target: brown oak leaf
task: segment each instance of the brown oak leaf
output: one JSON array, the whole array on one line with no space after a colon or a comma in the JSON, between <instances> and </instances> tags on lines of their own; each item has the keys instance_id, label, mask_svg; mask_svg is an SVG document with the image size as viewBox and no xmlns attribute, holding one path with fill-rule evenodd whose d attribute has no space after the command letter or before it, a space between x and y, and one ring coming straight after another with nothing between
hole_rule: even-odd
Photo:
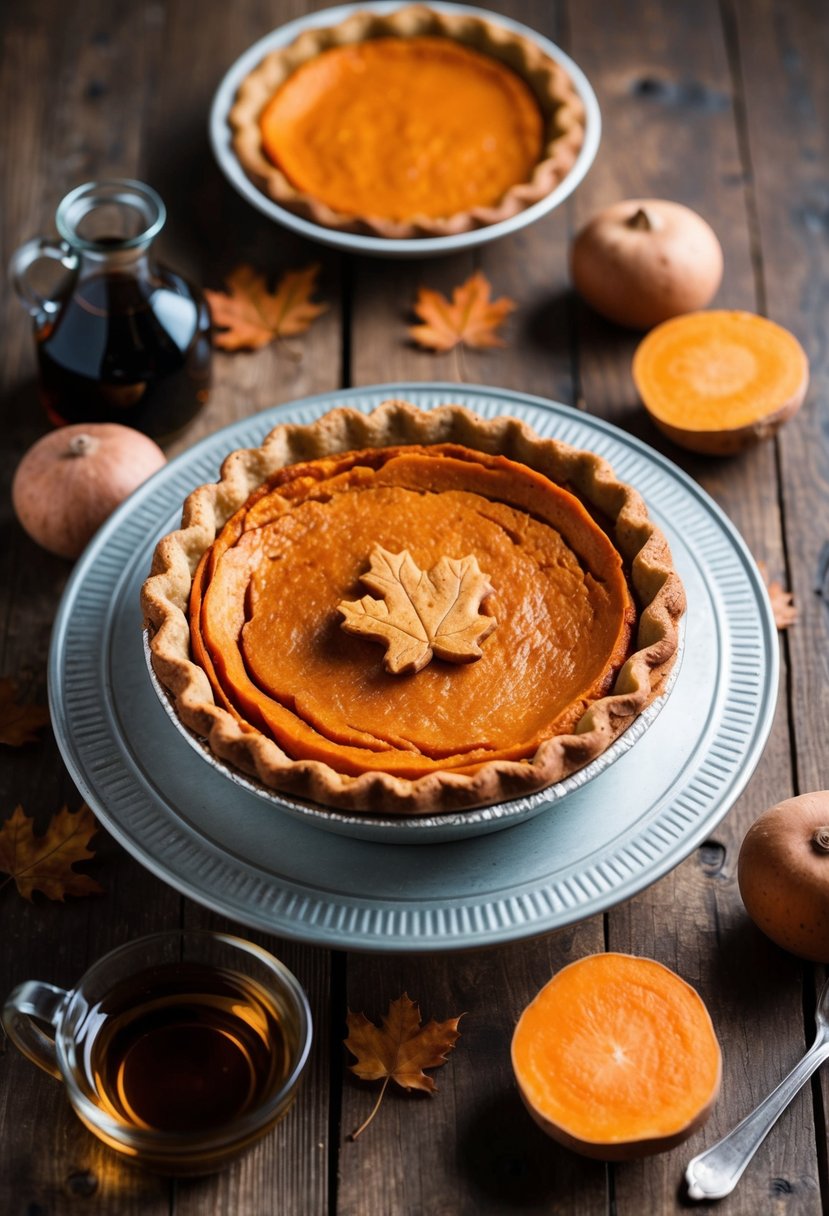
<instances>
[{"instance_id":1,"label":"brown oak leaf","mask_svg":"<svg viewBox=\"0 0 829 1216\"><path fill-rule=\"evenodd\" d=\"M444 556L427 572L421 571L407 550L394 554L377 545L370 555L370 569L361 576L362 582L383 597L380 601L367 595L356 601L341 601L337 608L343 615L342 628L352 634L363 636L387 646L383 664L390 674L413 674L427 665L433 656L456 663L471 662L481 657L480 643L495 629L496 618L478 613L481 603L493 590L473 555L455 559Z\"/></svg>"},{"instance_id":2,"label":"brown oak leaf","mask_svg":"<svg viewBox=\"0 0 829 1216\"><path fill-rule=\"evenodd\" d=\"M14 880L21 895L31 901L33 890L39 890L50 899L63 900L66 895L83 896L102 892L103 888L90 876L76 872L72 867L75 862L87 860L95 855L86 845L97 830L97 824L89 807L84 804L73 814L64 806L54 814L44 834L35 837L33 819L27 816L20 804L0 828L0 871L8 876L7 882Z\"/></svg>"},{"instance_id":3,"label":"brown oak leaf","mask_svg":"<svg viewBox=\"0 0 829 1216\"><path fill-rule=\"evenodd\" d=\"M32 704L22 705L16 699L17 690L13 680L6 677L0 679L0 743L16 747L29 743L38 741L37 731L50 721L49 710L44 706Z\"/></svg>"},{"instance_id":4,"label":"brown oak leaf","mask_svg":"<svg viewBox=\"0 0 829 1216\"><path fill-rule=\"evenodd\" d=\"M774 619L778 631L784 631L797 620L798 610L793 601L793 594L784 590L781 584L775 580L770 580L765 561L759 561L757 564L762 576L768 592Z\"/></svg>"},{"instance_id":5,"label":"brown oak leaf","mask_svg":"<svg viewBox=\"0 0 829 1216\"><path fill-rule=\"evenodd\" d=\"M379 1028L362 1013L347 1012L348 1035L344 1044L358 1061L349 1067L361 1079L371 1081L382 1079L383 1084L373 1109L363 1124L350 1135L353 1141L368 1126L378 1109L390 1079L407 1090L415 1089L429 1093L436 1089L434 1080L422 1070L442 1066L459 1037L458 1024L462 1015L442 1022L431 1021L422 1027L419 1007L404 992L398 999L391 1002Z\"/></svg>"},{"instance_id":6,"label":"brown oak leaf","mask_svg":"<svg viewBox=\"0 0 829 1216\"><path fill-rule=\"evenodd\" d=\"M235 268L227 278L228 293L205 289L214 326L220 329L213 333L213 345L226 350L255 349L263 347L278 338L296 335L306 331L314 320L326 310L327 305L310 302L320 267L316 263L302 270L286 272L281 278L274 292L269 292L265 275L246 265Z\"/></svg>"},{"instance_id":7,"label":"brown oak leaf","mask_svg":"<svg viewBox=\"0 0 829 1216\"><path fill-rule=\"evenodd\" d=\"M495 301L490 299L491 286L485 275L479 271L453 290L451 302L438 291L420 287L414 307L414 312L423 324L410 327L409 334L418 345L436 351L448 351L460 343L479 349L504 346L506 342L495 332L517 304L505 296Z\"/></svg>"}]
</instances>

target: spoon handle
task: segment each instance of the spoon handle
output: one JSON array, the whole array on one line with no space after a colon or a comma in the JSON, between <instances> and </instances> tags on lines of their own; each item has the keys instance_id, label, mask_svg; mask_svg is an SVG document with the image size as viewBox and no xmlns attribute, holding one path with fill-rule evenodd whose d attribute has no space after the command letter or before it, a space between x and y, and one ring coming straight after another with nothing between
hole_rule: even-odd
<instances>
[{"instance_id":1,"label":"spoon handle","mask_svg":"<svg viewBox=\"0 0 829 1216\"><path fill-rule=\"evenodd\" d=\"M690 1199L697 1200L720 1199L731 1193L758 1148L780 1115L808 1079L829 1055L829 1040L822 1030L810 1049L776 1088L728 1134L709 1149L692 1159L687 1167L685 1175Z\"/></svg>"}]
</instances>

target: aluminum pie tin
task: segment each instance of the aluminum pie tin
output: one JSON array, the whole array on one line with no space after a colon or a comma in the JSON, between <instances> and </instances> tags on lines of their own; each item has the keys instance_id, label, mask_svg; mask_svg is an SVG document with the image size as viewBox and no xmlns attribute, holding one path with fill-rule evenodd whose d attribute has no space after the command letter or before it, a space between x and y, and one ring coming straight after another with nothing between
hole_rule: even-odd
<instances>
[{"instance_id":1,"label":"aluminum pie tin","mask_svg":"<svg viewBox=\"0 0 829 1216\"><path fill-rule=\"evenodd\" d=\"M572 169L550 193L536 203L505 220L471 231L448 236L396 239L337 231L292 213L261 191L245 173L232 147L232 135L227 119L243 79L272 51L287 45L307 29L335 25L359 10L386 14L406 6L395 0L370 1L323 9L306 15L273 30L250 47L229 67L214 96L209 117L209 138L220 169L238 194L263 214L283 226L318 243L346 251L382 257L425 258L480 246L525 228L558 207L580 184L595 159L601 136L601 115L596 95L585 74L571 58L556 45L529 27L498 13L464 5L429 0L429 7L439 12L482 17L534 41L542 51L566 70L585 109L585 138Z\"/></svg>"},{"instance_id":2,"label":"aluminum pie tin","mask_svg":"<svg viewBox=\"0 0 829 1216\"><path fill-rule=\"evenodd\" d=\"M663 691L599 757L567 778L530 795L463 811L431 815L384 817L378 814L352 814L281 794L225 762L213 753L206 739L189 729L178 716L171 696L153 670L148 633L144 630L143 643L149 678L172 724L205 761L225 777L269 802L275 807L299 818L317 828L365 840L398 844L416 844L446 842L505 829L533 817L596 777L634 746L661 711L676 681L684 648L681 640L676 659Z\"/></svg>"},{"instance_id":3,"label":"aluminum pie tin","mask_svg":"<svg viewBox=\"0 0 829 1216\"><path fill-rule=\"evenodd\" d=\"M450 951L514 941L563 927L615 906L661 877L704 841L747 784L771 728L778 683L778 639L762 578L738 531L700 487L666 458L611 425L554 402L499 388L408 383L326 393L244 419L205 439L154 475L107 522L76 564L57 613L49 658L49 696L56 739L72 777L98 818L139 861L180 891L249 927L328 947L378 952ZM389 397L406 398L425 410L452 400L488 418L506 414L525 420L536 432L597 452L644 495L650 513L668 537L688 597L683 660L668 699L634 746L578 788L507 830L407 846L324 831L214 769L173 725L147 674L139 598L157 540L177 525L183 500L194 486L216 479L223 457L234 448L256 446L278 422L308 423L339 405L369 411Z\"/></svg>"}]
</instances>

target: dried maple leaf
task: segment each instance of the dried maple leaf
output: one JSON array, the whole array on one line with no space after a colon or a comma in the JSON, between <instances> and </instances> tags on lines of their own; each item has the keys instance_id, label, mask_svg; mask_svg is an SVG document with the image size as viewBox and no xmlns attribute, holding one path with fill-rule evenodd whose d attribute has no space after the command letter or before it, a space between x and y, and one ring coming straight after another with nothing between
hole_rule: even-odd
<instances>
[{"instance_id":1,"label":"dried maple leaf","mask_svg":"<svg viewBox=\"0 0 829 1216\"><path fill-rule=\"evenodd\" d=\"M477 271L463 284L453 290L451 302L438 291L420 287L413 311L423 323L409 328L409 334L418 345L436 351L448 351L460 343L480 349L506 345L504 340L497 335L496 331L517 304L506 296L494 301L490 300L491 285L483 273Z\"/></svg>"},{"instance_id":2,"label":"dried maple leaf","mask_svg":"<svg viewBox=\"0 0 829 1216\"><path fill-rule=\"evenodd\" d=\"M362 1080L383 1080L383 1085L371 1113L350 1138L355 1140L374 1118L390 1079L407 1090L416 1089L430 1093L436 1089L434 1080L423 1072L424 1068L435 1068L446 1062L447 1056L459 1037L459 1017L440 1022L432 1021L421 1027L420 1010L405 992L391 1004L379 1028L361 1013L348 1012L347 1021L349 1033L344 1044L358 1061L349 1067Z\"/></svg>"},{"instance_id":3,"label":"dried maple leaf","mask_svg":"<svg viewBox=\"0 0 829 1216\"><path fill-rule=\"evenodd\" d=\"M784 590L779 582L770 580L765 562L759 561L757 564L767 589L771 603L774 620L778 631L784 631L797 620L798 610L793 601L793 594Z\"/></svg>"},{"instance_id":4,"label":"dried maple leaf","mask_svg":"<svg viewBox=\"0 0 829 1216\"><path fill-rule=\"evenodd\" d=\"M16 698L16 688L13 681L8 677L0 679L0 743L17 747L39 740L36 732L49 722L49 710L43 705L20 705Z\"/></svg>"},{"instance_id":5,"label":"dried maple leaf","mask_svg":"<svg viewBox=\"0 0 829 1216\"><path fill-rule=\"evenodd\" d=\"M76 813L71 813L65 805L52 817L44 835L34 836L34 821L24 813L22 806L18 805L10 818L0 826L0 872L9 875L7 881L14 880L21 895L30 901L35 888L52 900L63 900L66 894L81 896L98 893L104 890L95 879L72 869L74 862L91 859L94 855L86 846L98 828L90 807L83 804Z\"/></svg>"},{"instance_id":6,"label":"dried maple leaf","mask_svg":"<svg viewBox=\"0 0 829 1216\"><path fill-rule=\"evenodd\" d=\"M343 615L342 629L386 645L385 669L392 674L413 674L427 665L433 656L457 663L471 662L482 656L479 644L496 626L495 618L477 612L482 600L492 592L487 576L481 572L474 555L458 559L443 557L427 572L421 571L407 550L394 554L376 545L370 556L370 569L360 577L368 587L382 596L382 601L366 596L356 601L341 601L337 607Z\"/></svg>"},{"instance_id":7,"label":"dried maple leaf","mask_svg":"<svg viewBox=\"0 0 829 1216\"><path fill-rule=\"evenodd\" d=\"M320 265L314 264L302 270L285 272L274 291L269 293L265 276L246 264L237 268L227 277L228 293L204 290L210 306L213 325L222 329L212 335L214 345L226 350L258 349L281 337L296 335L306 331L315 318L325 311L326 305L311 302Z\"/></svg>"}]
</instances>

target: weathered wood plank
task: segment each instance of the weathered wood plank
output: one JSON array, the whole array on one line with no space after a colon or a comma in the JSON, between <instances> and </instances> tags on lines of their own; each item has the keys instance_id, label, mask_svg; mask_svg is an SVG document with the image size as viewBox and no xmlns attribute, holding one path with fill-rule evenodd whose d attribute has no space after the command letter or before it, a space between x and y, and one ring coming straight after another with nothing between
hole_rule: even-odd
<instances>
[{"instance_id":1,"label":"weathered wood plank","mask_svg":"<svg viewBox=\"0 0 829 1216\"><path fill-rule=\"evenodd\" d=\"M678 199L697 209L712 223L726 250L726 274L716 305L755 308L758 249L751 247L746 195L748 167L741 162L739 84L731 69L719 6L712 3L689 7L663 4L646 10L636 4L572 6L573 52L597 87L605 120L603 146L595 168L574 201L580 223L594 209L618 198L643 195ZM800 968L771 949L748 923L736 887L736 859L743 833L759 811L792 790L785 698L781 692L775 729L747 792L705 846L666 879L607 917L610 948L654 955L698 986L710 1008L725 1051L723 1094L706 1129L672 1154L615 1170L615 1196L618 1212L671 1211L675 1209L685 1161L739 1120L780 1077L803 1046ZM745 536L753 552L775 568L783 561L774 448L770 443L734 461L690 459L660 437L637 404L628 367L637 340L581 310L580 383L587 408L621 424L673 458L713 494ZM735 1195L721 1205L723 1212L769 1211L779 1179L804 1179L801 1211L816 1211L814 1134L808 1102L796 1112L794 1139L771 1136ZM594 38L600 21L604 37Z\"/></svg>"},{"instance_id":2,"label":"weathered wood plank","mask_svg":"<svg viewBox=\"0 0 829 1216\"><path fill-rule=\"evenodd\" d=\"M135 169L126 134L119 153L108 156L108 134L98 125L87 128L85 162L77 160L87 103L83 93L92 73L122 80L125 101L143 86L139 74L130 75L130 42L137 56L156 53L142 36L140 14L120 18L93 3L86 10L96 28L123 31L109 65L97 65L94 36L83 22L73 22L61 39L53 37L54 6L45 3L17 8L7 31L1 76L6 113L16 115L5 135L7 161L16 168L3 176L8 187L2 215L4 249L10 250L36 232L51 232L55 204L91 163L106 158L108 171L122 173ZM6 1043L2 1057L3 1133L0 1139L0 1206L5 1211L67 1211L76 1208L79 1196L91 1191L90 1210L101 1210L117 1195L120 1211L162 1215L169 1207L167 1183L124 1171L75 1119L57 1082L39 1072ZM129 937L177 921L179 897L148 875L102 832L93 841L97 856L93 868L107 889L103 897L61 905L23 902L11 886L3 891L3 948L0 952L0 975L4 993L24 978L39 978L70 987L96 956ZM0 671L21 678L26 693L45 699L45 663L52 618L69 566L39 551L21 534L6 497L2 505L2 575L0 579ZM5 484L21 452L46 426L32 386L33 353L28 321L9 291L1 298L5 357L0 372L4 439L2 458ZM79 803L47 729L42 742L3 758L0 779L3 818L19 800L43 829L50 814L65 800L74 808ZM112 135L121 138L129 126L123 111L113 116Z\"/></svg>"},{"instance_id":3,"label":"weathered wood plank","mask_svg":"<svg viewBox=\"0 0 829 1216\"><path fill-rule=\"evenodd\" d=\"M348 956L348 1006L379 1022L390 1002L405 991L418 1003L424 1020L441 1020L463 1013L460 1038L447 1063L433 1074L437 1090L432 1096L408 1094L391 1085L375 1120L355 1142L347 1139L370 1112L378 1089L347 1074L344 1082L338 1213L342 1216L405 1216L504 1216L511 1211L537 1215L560 1209L579 1216L606 1211L605 1171L601 1163L582 1160L551 1142L533 1123L522 1104L513 1081L509 1056L512 1031L522 1008L555 971L574 958L601 948L601 923L596 920L532 943L459 955L374 958ZM343 1066L354 1060L344 1051Z\"/></svg>"},{"instance_id":4,"label":"weathered wood plank","mask_svg":"<svg viewBox=\"0 0 829 1216\"><path fill-rule=\"evenodd\" d=\"M800 615L787 637L796 793L828 787L825 722L829 713L829 455L827 444L829 365L826 342L829 302L827 298L829 187L826 170L829 153L829 89L824 72L829 39L824 5L807 2L790 6L773 0L748 5L739 0L732 6L745 93L747 148L756 185L756 213L763 258L763 283L770 317L791 328L806 348L811 367L811 388L802 412L782 431L778 439L787 560L773 572L793 590ZM818 1125L823 1203L829 1194L825 1134L829 1087L824 1072L821 1076L823 1115ZM813 1186L812 1175L793 1179L796 1195ZM797 1100L801 1109L809 1104L808 1093Z\"/></svg>"},{"instance_id":5,"label":"weathered wood plank","mask_svg":"<svg viewBox=\"0 0 829 1216\"><path fill-rule=\"evenodd\" d=\"M749 153L756 184L757 214L769 315L794 332L806 348L811 367L811 386L804 409L779 435L787 562L799 611L798 623L787 636L791 670L790 686L799 787L802 791L824 788L827 783L824 723L829 715L829 615L827 611L827 541L829 537L829 453L826 442L829 363L826 346L827 300L829 187L826 171L828 146L829 89L822 66L829 42L825 9L819 4L786 5L767 0L759 5L735 4L746 103ZM785 581L786 569L781 565L773 572Z\"/></svg>"}]
</instances>

